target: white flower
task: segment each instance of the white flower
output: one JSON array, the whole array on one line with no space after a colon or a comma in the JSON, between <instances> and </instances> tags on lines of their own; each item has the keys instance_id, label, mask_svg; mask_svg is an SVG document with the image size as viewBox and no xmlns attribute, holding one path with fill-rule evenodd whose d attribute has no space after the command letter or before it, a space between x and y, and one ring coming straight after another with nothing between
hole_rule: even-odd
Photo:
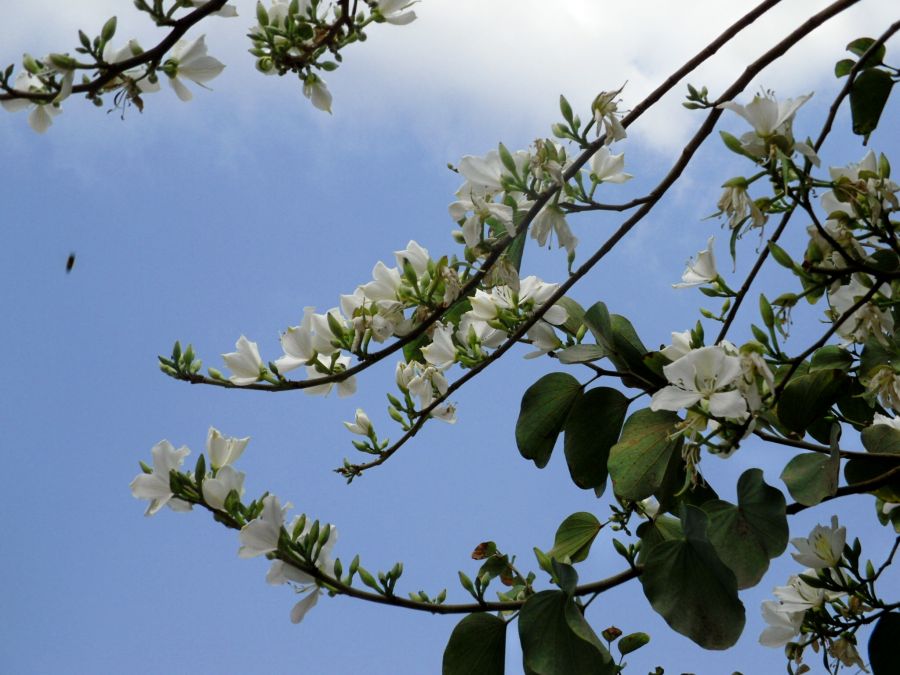
<instances>
[{"instance_id":1,"label":"white flower","mask_svg":"<svg viewBox=\"0 0 900 675\"><path fill-rule=\"evenodd\" d=\"M840 597L844 593L818 588L814 588L801 579L799 575L789 577L788 585L774 588L773 594L780 600L784 612L802 612L814 608L821 608L826 601L830 601ZM816 570L807 568L802 574L806 576L816 576Z\"/></svg>"},{"instance_id":2,"label":"white flower","mask_svg":"<svg viewBox=\"0 0 900 675\"><path fill-rule=\"evenodd\" d=\"M226 4L221 9L214 12L210 15L225 17L224 18L238 17L236 8L230 4ZM198 7L205 5L210 0L193 0L186 3L182 2L183 5Z\"/></svg>"},{"instance_id":3,"label":"white flower","mask_svg":"<svg viewBox=\"0 0 900 675\"><path fill-rule=\"evenodd\" d=\"M317 580L310 574L280 560L274 560L266 577L268 583L276 585L288 583L293 583L302 586L299 590L308 594L293 607L290 615L292 623L300 623L310 609L315 606L322 591L318 586ZM315 561L315 567L327 574L333 574L334 563L331 557L331 552L338 536L337 528L330 527L328 540L322 545ZM309 532L311 525L308 520L303 530L297 538L301 537ZM288 530L293 531L293 525Z\"/></svg>"},{"instance_id":4,"label":"white flower","mask_svg":"<svg viewBox=\"0 0 900 675\"><path fill-rule=\"evenodd\" d=\"M546 304L550 298L559 289L559 284L544 282L533 274L521 280L518 294L520 306L529 302L533 303L532 311ZM543 315L543 320L554 325L561 325L568 320L568 312L560 305L553 305Z\"/></svg>"},{"instance_id":5,"label":"white flower","mask_svg":"<svg viewBox=\"0 0 900 675\"><path fill-rule=\"evenodd\" d=\"M336 383L338 390L338 396L342 398L352 395L356 392L356 379L355 375L338 382L327 382L322 384L309 387L303 390L310 395L328 395ZM350 364L350 358L347 356L343 356L336 359L334 369L334 375L342 372L348 368ZM309 382L329 375L318 372L317 366L307 366L306 369Z\"/></svg>"},{"instance_id":6,"label":"white flower","mask_svg":"<svg viewBox=\"0 0 900 675\"><path fill-rule=\"evenodd\" d=\"M663 368L663 372L670 384L654 394L651 401L651 409L676 411L702 402L713 416L743 420L747 417L747 405L740 393L734 390L722 391L734 384L741 373L741 361L739 357L727 355L721 346L711 346L693 350L684 356Z\"/></svg>"},{"instance_id":7,"label":"white flower","mask_svg":"<svg viewBox=\"0 0 900 675\"><path fill-rule=\"evenodd\" d=\"M229 465L236 461L243 452L250 439L249 437L242 438L230 437L224 437L215 427L210 427L208 433L206 447L210 462L211 468L216 469Z\"/></svg>"},{"instance_id":8,"label":"white flower","mask_svg":"<svg viewBox=\"0 0 900 675\"><path fill-rule=\"evenodd\" d=\"M183 77L205 88L205 83L217 77L226 66L213 57L207 55L207 47L205 43L205 34L191 42L178 41L172 49L171 56L167 61L163 69L169 77L169 81L177 96L183 101L188 101L192 99L192 93L179 78Z\"/></svg>"},{"instance_id":9,"label":"white flower","mask_svg":"<svg viewBox=\"0 0 900 675\"><path fill-rule=\"evenodd\" d=\"M812 93L793 99L789 99L779 102L771 97L755 96L751 102L745 106L731 101L720 104L718 108L730 110L740 115L754 128L754 132L761 138L767 138L777 133L785 134L785 129L789 133L794 114L812 95Z\"/></svg>"},{"instance_id":10,"label":"white flower","mask_svg":"<svg viewBox=\"0 0 900 675\"><path fill-rule=\"evenodd\" d=\"M846 539L846 527L838 527L838 517L833 515L830 527L819 525L814 527L808 538L796 538L791 540L792 545L799 551L790 555L800 564L816 569L837 566L841 560Z\"/></svg>"},{"instance_id":11,"label":"white flower","mask_svg":"<svg viewBox=\"0 0 900 675\"><path fill-rule=\"evenodd\" d=\"M456 194L460 197L468 197L473 194L481 196L491 196L502 191L502 177L505 173L505 169L499 156L498 150L491 150L483 157L467 155L462 158L458 166L459 172L466 178L466 182L459 189Z\"/></svg>"},{"instance_id":12,"label":"white flower","mask_svg":"<svg viewBox=\"0 0 900 675\"><path fill-rule=\"evenodd\" d=\"M865 386L869 394L877 396L884 407L891 409L896 413L900 413L900 375L888 364L883 364L868 373L860 380Z\"/></svg>"},{"instance_id":13,"label":"white flower","mask_svg":"<svg viewBox=\"0 0 900 675\"><path fill-rule=\"evenodd\" d=\"M360 287L365 297L373 301L379 301L383 300L392 301L397 301L397 293L400 288L402 282L400 272L396 267L392 268L388 268L383 262L378 261L372 270L373 281L367 283Z\"/></svg>"},{"instance_id":14,"label":"white flower","mask_svg":"<svg viewBox=\"0 0 900 675\"><path fill-rule=\"evenodd\" d=\"M236 343L236 352L222 355L227 367L234 373L229 379L234 385L243 386L259 381L261 372L265 370L256 343L249 341L243 334Z\"/></svg>"},{"instance_id":15,"label":"white flower","mask_svg":"<svg viewBox=\"0 0 900 675\"><path fill-rule=\"evenodd\" d=\"M304 307L304 315L300 326L289 327L281 337L281 344L285 354L274 362L278 370L282 374L305 364L314 358L316 351L313 346L312 319L314 307Z\"/></svg>"},{"instance_id":16,"label":"white flower","mask_svg":"<svg viewBox=\"0 0 900 675\"><path fill-rule=\"evenodd\" d=\"M616 155L611 154L607 146L604 145L590 158L590 176L591 180L597 183L623 183L632 178L632 175L623 172L624 166L624 153Z\"/></svg>"},{"instance_id":17,"label":"white flower","mask_svg":"<svg viewBox=\"0 0 900 675\"><path fill-rule=\"evenodd\" d=\"M805 611L787 612L779 602L770 600L762 603L762 615L768 626L760 636L759 641L762 645L770 647L782 647L800 633Z\"/></svg>"},{"instance_id":18,"label":"white flower","mask_svg":"<svg viewBox=\"0 0 900 675\"><path fill-rule=\"evenodd\" d=\"M135 477L130 486L134 498L151 500L144 515L151 516L172 500L173 495L170 485L170 471L177 470L183 464L184 458L191 452L188 448L183 446L176 450L169 441L163 440L152 448L153 470L150 474L142 473Z\"/></svg>"},{"instance_id":19,"label":"white flower","mask_svg":"<svg viewBox=\"0 0 900 675\"><path fill-rule=\"evenodd\" d=\"M875 412L873 419L872 425L880 424L889 426L899 431L900 431L900 416L894 417L889 417Z\"/></svg>"},{"instance_id":20,"label":"white flower","mask_svg":"<svg viewBox=\"0 0 900 675\"><path fill-rule=\"evenodd\" d=\"M526 354L524 358L535 358L561 347L562 343L550 324L542 320L540 320L527 331L527 337L532 341L532 345L538 350Z\"/></svg>"},{"instance_id":21,"label":"white flower","mask_svg":"<svg viewBox=\"0 0 900 675\"><path fill-rule=\"evenodd\" d=\"M728 217L728 226L732 229L739 227L749 216L751 220L751 227L761 227L766 223L767 215L763 213L747 191L746 185L726 185L717 205L719 209L719 214L723 214Z\"/></svg>"},{"instance_id":22,"label":"white flower","mask_svg":"<svg viewBox=\"0 0 900 675\"><path fill-rule=\"evenodd\" d=\"M597 95L592 104L592 110L597 129L598 137L601 131L601 124L606 135L605 145L626 138L627 134L618 114L618 102L616 98L622 89L614 91L604 91Z\"/></svg>"},{"instance_id":23,"label":"white flower","mask_svg":"<svg viewBox=\"0 0 900 675\"><path fill-rule=\"evenodd\" d=\"M237 554L243 558L248 558L272 552L277 549L284 522L285 513L290 507L290 503L281 508L276 495L267 495L263 501L263 509L259 517L246 524L241 530L239 536L241 545Z\"/></svg>"},{"instance_id":24,"label":"white flower","mask_svg":"<svg viewBox=\"0 0 900 675\"><path fill-rule=\"evenodd\" d=\"M674 362L691 351L691 331L686 331L682 332L671 332L672 341L671 345L661 350L661 353L669 359Z\"/></svg>"},{"instance_id":25,"label":"white flower","mask_svg":"<svg viewBox=\"0 0 900 675\"><path fill-rule=\"evenodd\" d=\"M303 86L303 93L311 102L316 108L331 114L332 112L331 108L333 99L331 94L324 79L315 74L311 74L305 78Z\"/></svg>"},{"instance_id":26,"label":"white flower","mask_svg":"<svg viewBox=\"0 0 900 675\"><path fill-rule=\"evenodd\" d=\"M882 309L872 302L867 302L843 321L836 331L846 342L865 343L871 335L881 341L885 340L885 334L893 334L894 323L893 316L889 309ZM871 290L860 282L855 274L849 284L844 285L833 291L829 290L828 295L832 318L836 320L850 310L852 306ZM889 298L892 294L889 284L883 284L879 290L881 294Z\"/></svg>"},{"instance_id":27,"label":"white flower","mask_svg":"<svg viewBox=\"0 0 900 675\"><path fill-rule=\"evenodd\" d=\"M472 311L463 314L457 332L457 339L462 343L468 345L473 339L478 345L491 348L497 347L507 338L507 334L503 331L492 327L485 321L477 317Z\"/></svg>"},{"instance_id":28,"label":"white flower","mask_svg":"<svg viewBox=\"0 0 900 675\"><path fill-rule=\"evenodd\" d=\"M402 270L404 266L404 262L408 262L418 276L422 275L427 271L430 258L428 251L414 240L410 240L407 245L406 249L394 252L397 262L398 268Z\"/></svg>"},{"instance_id":29,"label":"white flower","mask_svg":"<svg viewBox=\"0 0 900 675\"><path fill-rule=\"evenodd\" d=\"M453 332L452 327L442 323L437 323L431 342L428 346L422 348L421 350L426 362L441 370L445 370L451 367L456 359L456 348L453 342L452 335Z\"/></svg>"},{"instance_id":30,"label":"white flower","mask_svg":"<svg viewBox=\"0 0 900 675\"><path fill-rule=\"evenodd\" d=\"M313 332L312 345L315 351L320 354L328 356L339 350L338 339L332 330L330 323L334 323L344 329L349 328L348 322L342 315L340 310L337 307L329 309L325 314L311 314L310 324ZM331 321L328 320L330 315Z\"/></svg>"},{"instance_id":31,"label":"white flower","mask_svg":"<svg viewBox=\"0 0 900 675\"><path fill-rule=\"evenodd\" d=\"M562 210L556 206L548 205L543 208L534 219L531 225L531 237L537 241L540 246L544 246L547 242L551 232L555 233L559 247L565 248L570 257L574 254L578 239L573 235Z\"/></svg>"},{"instance_id":32,"label":"white flower","mask_svg":"<svg viewBox=\"0 0 900 675\"><path fill-rule=\"evenodd\" d=\"M682 276L682 282L671 285L675 288L683 288L697 286L714 282L718 277L713 248L714 241L714 237L709 237L707 244L707 248L703 251L698 252L696 261L690 260Z\"/></svg>"},{"instance_id":33,"label":"white flower","mask_svg":"<svg viewBox=\"0 0 900 675\"><path fill-rule=\"evenodd\" d=\"M61 108L51 103L36 103L28 99L19 98L0 101L0 105L9 112L15 112L29 108L32 108L27 120L34 131L38 133L45 133L52 123L52 118L61 113ZM16 90L34 93L46 93L46 88L40 79L26 71L21 71L13 84Z\"/></svg>"},{"instance_id":34,"label":"white flower","mask_svg":"<svg viewBox=\"0 0 900 675\"><path fill-rule=\"evenodd\" d=\"M435 418L450 424L455 424L456 420L456 406L448 401L436 407L431 413L430 417Z\"/></svg>"},{"instance_id":35,"label":"white flower","mask_svg":"<svg viewBox=\"0 0 900 675\"><path fill-rule=\"evenodd\" d=\"M243 486L245 474L236 470L231 465L224 465L217 471L215 476L206 476L202 484L203 499L210 506L215 509L224 511L227 498L232 491L236 491L242 497L244 490Z\"/></svg>"},{"instance_id":36,"label":"white flower","mask_svg":"<svg viewBox=\"0 0 900 675\"><path fill-rule=\"evenodd\" d=\"M416 4L417 0L376 0L376 6L379 12L386 22L396 25L405 25L410 23L416 19L416 15L414 11L405 11L413 5Z\"/></svg>"},{"instance_id":37,"label":"white flower","mask_svg":"<svg viewBox=\"0 0 900 675\"><path fill-rule=\"evenodd\" d=\"M370 420L366 414L361 408L357 408L356 410L354 422L344 422L345 427L352 433L367 437L372 431L372 425Z\"/></svg>"}]
</instances>

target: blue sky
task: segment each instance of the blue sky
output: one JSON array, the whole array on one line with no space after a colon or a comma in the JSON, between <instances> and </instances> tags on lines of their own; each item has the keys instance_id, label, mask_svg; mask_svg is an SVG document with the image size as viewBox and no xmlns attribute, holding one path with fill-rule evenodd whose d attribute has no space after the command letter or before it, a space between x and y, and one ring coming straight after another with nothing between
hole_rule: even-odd
<instances>
[{"instance_id":1,"label":"blue sky","mask_svg":"<svg viewBox=\"0 0 900 675\"><path fill-rule=\"evenodd\" d=\"M238 0L240 19L212 20L204 27L211 54L229 64L224 73L186 105L167 90L147 98L145 113L112 114L73 98L47 135L32 134L23 114L0 114L4 214L0 237L0 311L7 324L0 341L5 363L1 492L5 500L0 670L17 673L253 673L417 674L439 672L441 653L457 617L434 617L342 599L323 599L298 627L287 620L295 600L287 588L265 585L266 561L237 559L237 537L200 512L147 517L127 486L160 438L202 452L208 426L252 439L242 461L248 498L268 490L341 530L335 553L346 561L358 553L369 570L404 562L403 590L448 591L461 601L455 571L477 569L468 554L480 541L493 540L530 568L532 546L549 547L559 521L579 509L607 515L607 503L573 487L559 452L543 472L519 457L512 433L522 391L555 363L511 354L454 397L460 413L455 427L434 422L387 464L348 486L331 470L354 452L342 423L363 406L384 434L396 435L384 411L384 393L393 389L393 360L366 373L353 400L194 387L163 377L155 361L177 339L193 343L206 365L218 366L241 333L258 342L265 360L280 356L279 331L299 322L305 304L324 310L369 278L372 266L415 238L436 256L455 251L447 208L460 179L444 167L465 154L483 154L501 141L516 149L549 132L560 92L583 110L596 92L629 83L623 95L631 105L739 14L738 8L700 1L685 9L648 1L600 8L587 0L559 2L422 2L412 26L376 26L368 43L346 51L346 65L327 79L335 97L333 117L311 108L294 80L259 77L243 49L254 3ZM586 305L600 299L632 320L647 345L661 344L696 321L701 294L671 289L687 261L720 226L710 219L722 181L749 170L712 139L662 205L572 294ZM651 633L651 646L629 658L634 674L662 664L668 672L772 672L783 667L781 651L758 647L759 603L798 569L790 557L775 562L759 586L743 594L749 623L737 648L722 654L705 652L671 631L649 608L636 583L594 601L587 616L598 631L610 624ZM800 133L814 133L836 86L830 70L849 40L880 31L890 3L862 2L756 81L786 97L817 91L796 120ZM137 34L147 46L153 39L129 3L36 1L4 12L0 38L6 63L27 52L65 51L78 28L98 28L111 13L120 13L118 43ZM624 199L657 182L698 120L679 107L680 88L618 146L636 179L620 190ZM721 88L746 63L825 3L794 1L754 27L690 82ZM743 469L760 464L773 485L789 453L748 443L728 462L704 458L704 469L726 499ZM875 562L884 556L887 536L874 522L871 497L842 501L841 516ZM579 572L583 581L608 576L624 567L603 533ZM582 261L619 219L606 214L573 220ZM558 282L566 275L563 253L530 248L525 271ZM858 161L865 150L844 135L822 152L827 165ZM792 536L802 536L833 513L826 505L792 519ZM885 123L869 145L896 156L897 140ZM521 672L514 626L510 626L508 673ZM748 236L739 271L757 244ZM69 252L78 254L72 274L64 274ZM742 122L731 115L723 127L740 131ZM725 261L725 235L716 250Z\"/></svg>"}]
</instances>

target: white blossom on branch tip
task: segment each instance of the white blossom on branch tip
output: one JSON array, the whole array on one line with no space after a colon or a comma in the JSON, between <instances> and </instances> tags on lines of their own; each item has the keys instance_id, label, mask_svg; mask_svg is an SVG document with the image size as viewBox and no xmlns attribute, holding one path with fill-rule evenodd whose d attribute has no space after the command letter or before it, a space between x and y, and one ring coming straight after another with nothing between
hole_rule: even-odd
<instances>
[{"instance_id":1,"label":"white blossom on branch tip","mask_svg":"<svg viewBox=\"0 0 900 675\"><path fill-rule=\"evenodd\" d=\"M838 519L836 515L831 518L831 526L816 525L807 538L796 538L791 540L791 544L797 549L797 553L790 553L798 563L814 569L820 569L828 567L836 567L841 561L846 538L846 527L838 527Z\"/></svg>"},{"instance_id":2,"label":"white blossom on branch tip","mask_svg":"<svg viewBox=\"0 0 900 675\"><path fill-rule=\"evenodd\" d=\"M396 25L406 25L414 21L417 17L414 11L408 10L412 5L417 4L417 0L377 0L375 3L379 13L386 22Z\"/></svg>"},{"instance_id":3,"label":"white blossom on branch tip","mask_svg":"<svg viewBox=\"0 0 900 675\"><path fill-rule=\"evenodd\" d=\"M36 133L44 133L52 124L52 118L61 113L61 108L51 103L37 103L29 99L21 98L0 101L0 106L11 113L31 108L28 118L29 125ZM46 87L39 78L27 72L21 71L14 82L13 88L20 91L35 93L43 93L47 91Z\"/></svg>"},{"instance_id":4,"label":"white blossom on branch tip","mask_svg":"<svg viewBox=\"0 0 900 675\"><path fill-rule=\"evenodd\" d=\"M176 450L168 440L163 440L152 448L153 469L151 473L142 473L135 477L130 486L134 498L151 500L144 515L150 516L154 514L164 506L171 503L173 496L170 485L170 477L171 471L179 469L183 463L184 459L190 452L188 448L183 446ZM174 510L185 510L177 508L173 505Z\"/></svg>"},{"instance_id":5,"label":"white blossom on branch tip","mask_svg":"<svg viewBox=\"0 0 900 675\"><path fill-rule=\"evenodd\" d=\"M714 237L709 237L707 244L707 248L697 254L696 260L690 259L682 276L682 282L671 285L675 288L683 288L692 287L714 282L718 277L713 248L714 242Z\"/></svg>"},{"instance_id":6,"label":"white blossom on branch tip","mask_svg":"<svg viewBox=\"0 0 900 675\"><path fill-rule=\"evenodd\" d=\"M237 492L239 497L243 495L244 490L243 485L246 474L238 471L228 464L218 469L215 476L207 476L202 482L202 492L204 501L211 507L217 510L225 511L225 505L228 495L233 491Z\"/></svg>"},{"instance_id":7,"label":"white blossom on branch tip","mask_svg":"<svg viewBox=\"0 0 900 675\"><path fill-rule=\"evenodd\" d=\"M258 517L243 526L239 534L240 546L238 555L243 558L253 557L272 552L277 549L282 529L284 525L285 513L292 506L288 503L282 508L276 495L267 495L263 501L263 509Z\"/></svg>"},{"instance_id":8,"label":"white blossom on branch tip","mask_svg":"<svg viewBox=\"0 0 900 675\"><path fill-rule=\"evenodd\" d=\"M650 409L678 411L702 403L712 415L717 417L744 420L748 414L746 402L739 392L732 388L742 371L740 357L728 355L720 345L696 349L663 368L663 372L670 384L653 394Z\"/></svg>"},{"instance_id":9,"label":"white blossom on branch tip","mask_svg":"<svg viewBox=\"0 0 900 675\"><path fill-rule=\"evenodd\" d=\"M170 58L166 62L162 69L168 75L170 84L178 97L185 102L191 100L193 96L190 90L185 86L179 77L183 77L205 88L205 83L217 77L225 67L221 62L207 54L207 47L205 43L205 34L190 42L178 41L172 49Z\"/></svg>"},{"instance_id":10,"label":"white blossom on branch tip","mask_svg":"<svg viewBox=\"0 0 900 675\"><path fill-rule=\"evenodd\" d=\"M623 183L634 177L632 175L624 172L624 152L617 155L612 154L607 146L603 146L590 158L590 179L597 183Z\"/></svg>"},{"instance_id":11,"label":"white blossom on branch tip","mask_svg":"<svg viewBox=\"0 0 900 675\"><path fill-rule=\"evenodd\" d=\"M265 371L256 343L248 340L243 334L236 343L236 352L221 355L227 366L233 373L229 379L234 385L243 386L254 383L260 379L261 373Z\"/></svg>"},{"instance_id":12,"label":"white blossom on branch tip","mask_svg":"<svg viewBox=\"0 0 900 675\"><path fill-rule=\"evenodd\" d=\"M355 414L354 422L343 422L344 425L351 433L363 436L368 436L372 430L372 425L370 420L362 408L357 408Z\"/></svg>"},{"instance_id":13,"label":"white blossom on branch tip","mask_svg":"<svg viewBox=\"0 0 900 675\"><path fill-rule=\"evenodd\" d=\"M219 430L210 426L208 433L206 445L207 452L210 462L210 466L215 469L232 464L241 456L251 437L240 438L223 436Z\"/></svg>"}]
</instances>

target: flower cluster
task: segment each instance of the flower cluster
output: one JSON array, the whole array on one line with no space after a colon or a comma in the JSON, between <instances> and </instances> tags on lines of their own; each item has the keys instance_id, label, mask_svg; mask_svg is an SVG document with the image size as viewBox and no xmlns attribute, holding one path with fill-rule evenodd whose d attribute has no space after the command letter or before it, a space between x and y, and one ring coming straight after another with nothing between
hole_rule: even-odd
<instances>
[{"instance_id":1,"label":"flower cluster","mask_svg":"<svg viewBox=\"0 0 900 675\"><path fill-rule=\"evenodd\" d=\"M133 497L150 500L145 515L153 515L165 505L176 511L189 511L193 504L200 504L240 523L238 555L243 558L274 554L280 550L288 552L297 559L297 566L278 558L274 559L266 577L268 584L295 584L299 593L307 593L291 610L291 622L299 623L321 594L321 582L311 574L314 569L333 577L340 575L330 554L338 536L336 528L310 521L303 515L295 517L291 523L285 525L285 516L291 505L282 506L275 495L267 495L247 508L241 504L245 474L234 469L232 465L242 454L250 439L225 437L217 429L210 427L206 443L206 453L211 471L205 472L206 462L202 456L197 468L201 473L181 472L180 468L190 451L186 446L176 450L168 441L162 441L152 448L153 468L141 464L143 471L130 484Z\"/></svg>"},{"instance_id":2,"label":"flower cluster","mask_svg":"<svg viewBox=\"0 0 900 675\"><path fill-rule=\"evenodd\" d=\"M466 180L456 192L457 200L449 205L450 216L461 225L463 239L468 249L477 252L482 243L506 234L515 235L521 218L531 209L538 194L553 189L557 191L535 216L530 227L531 236L542 247L554 239L572 258L578 242L567 221L559 200L566 194L564 174L571 167L571 161L562 145L551 140L538 139L530 150L511 153L503 146L480 157L467 155L459 162L458 171ZM583 200L592 199L597 186L603 183L622 183L633 177L624 172L624 154L613 155L604 145L589 159L589 168L579 173L576 182L582 189L586 182L591 185L589 194L583 190Z\"/></svg>"},{"instance_id":3,"label":"flower cluster","mask_svg":"<svg viewBox=\"0 0 900 675\"><path fill-rule=\"evenodd\" d=\"M333 71L340 64L335 61L322 61L321 56L331 55L323 41L324 36L338 35L340 41L362 33L362 29L371 22L405 25L415 20L417 14L409 8L418 0L378 0L367 3L372 8L368 18L343 16L340 3L308 0L272 0L269 7L258 1L256 12L257 23L249 28L249 36L253 45L250 51L256 58L256 69L266 75L283 75L289 72L296 72L303 83L302 90L304 95L317 109L331 113L333 97L320 71Z\"/></svg>"}]
</instances>

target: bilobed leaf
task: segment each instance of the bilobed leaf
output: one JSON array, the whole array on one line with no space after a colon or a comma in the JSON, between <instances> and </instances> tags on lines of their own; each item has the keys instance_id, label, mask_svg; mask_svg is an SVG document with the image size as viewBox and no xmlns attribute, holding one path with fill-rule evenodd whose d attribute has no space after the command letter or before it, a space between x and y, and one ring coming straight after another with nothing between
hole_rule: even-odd
<instances>
[{"instance_id":1,"label":"bilobed leaf","mask_svg":"<svg viewBox=\"0 0 900 675\"><path fill-rule=\"evenodd\" d=\"M602 526L598 519L593 514L586 512L579 512L571 515L562 522L556 532L553 548L547 552L548 556L565 563L574 563L583 561L587 556L591 546Z\"/></svg>"},{"instance_id":2,"label":"bilobed leaf","mask_svg":"<svg viewBox=\"0 0 900 675\"><path fill-rule=\"evenodd\" d=\"M643 499L653 494L658 489L662 482L673 451L678 445L678 441L674 441L669 438L680 419L676 413L669 411L653 411L648 408L639 410L632 414L625 423L620 440L611 448L608 466L614 489L618 496L635 501Z\"/></svg>"},{"instance_id":3,"label":"bilobed leaf","mask_svg":"<svg viewBox=\"0 0 900 675\"><path fill-rule=\"evenodd\" d=\"M611 448L619 438L629 403L628 399L619 391L611 388L600 387L588 391L576 401L565 423L564 450L570 474L575 484L584 489L596 488L601 495L606 484L608 473L607 465Z\"/></svg>"},{"instance_id":4,"label":"bilobed leaf","mask_svg":"<svg viewBox=\"0 0 900 675\"><path fill-rule=\"evenodd\" d=\"M737 595L737 582L734 574L718 557L706 534L708 518L703 511L688 505L683 512L682 520L685 536L684 540L670 540L657 543L647 554L644 561L644 571L640 578L644 592L653 607L672 628L706 649L725 649L735 644L745 625L745 610Z\"/></svg>"},{"instance_id":5,"label":"bilobed leaf","mask_svg":"<svg viewBox=\"0 0 900 675\"><path fill-rule=\"evenodd\" d=\"M833 456L812 452L799 454L788 462L780 477L786 485L792 497L800 503L806 506L812 506L819 503L826 497L834 495L837 489L839 474L839 461L835 462Z\"/></svg>"},{"instance_id":6,"label":"bilobed leaf","mask_svg":"<svg viewBox=\"0 0 900 675\"><path fill-rule=\"evenodd\" d=\"M486 613L475 613L467 616L460 621L454 629L444 652L442 670L443 675L469 675L476 673L487 675L503 675L505 667L506 622L494 615Z\"/></svg>"},{"instance_id":7,"label":"bilobed leaf","mask_svg":"<svg viewBox=\"0 0 900 675\"><path fill-rule=\"evenodd\" d=\"M542 377L525 392L516 426L516 442L522 456L533 461L538 468L543 468L548 462L559 434L573 405L581 395L581 385L574 377L566 373L551 373Z\"/></svg>"},{"instance_id":8,"label":"bilobed leaf","mask_svg":"<svg viewBox=\"0 0 900 675\"><path fill-rule=\"evenodd\" d=\"M548 591L538 592L529 598L523 606L518 621L525 671L537 675L568 675L587 673L594 675L613 675L616 671L610 655L591 628L571 597L562 591Z\"/></svg>"},{"instance_id":9,"label":"bilobed leaf","mask_svg":"<svg viewBox=\"0 0 900 675\"><path fill-rule=\"evenodd\" d=\"M900 651L897 647L900 642L900 613L895 611L882 615L876 624L870 637L868 645L868 656L873 675L894 675L900 671Z\"/></svg>"},{"instance_id":10,"label":"bilobed leaf","mask_svg":"<svg viewBox=\"0 0 900 675\"><path fill-rule=\"evenodd\" d=\"M671 516L659 515L652 521L643 523L637 528L636 533L641 540L641 546L637 560L642 563L646 560L646 556L659 543L672 540L682 540L684 536L680 520Z\"/></svg>"},{"instance_id":11,"label":"bilobed leaf","mask_svg":"<svg viewBox=\"0 0 900 675\"><path fill-rule=\"evenodd\" d=\"M782 393L777 408L778 418L783 425L792 431L803 433L807 427L828 410L840 395L846 380L843 370L831 369L793 376Z\"/></svg>"},{"instance_id":12,"label":"bilobed leaf","mask_svg":"<svg viewBox=\"0 0 900 675\"><path fill-rule=\"evenodd\" d=\"M866 141L869 135L876 129L881 115L890 95L893 84L893 80L889 72L876 68L870 68L862 72L853 82L850 92L850 102L853 133L863 136Z\"/></svg>"},{"instance_id":13,"label":"bilobed leaf","mask_svg":"<svg viewBox=\"0 0 900 675\"><path fill-rule=\"evenodd\" d=\"M768 568L770 560L782 554L787 546L789 531L785 509L786 503L783 494L777 489L766 484L761 470L755 468L746 470L741 476L737 486L738 502L737 506L721 500L715 500L704 504L702 508L709 517L708 537L719 557L735 574L739 589L752 587L758 583Z\"/></svg>"}]
</instances>

